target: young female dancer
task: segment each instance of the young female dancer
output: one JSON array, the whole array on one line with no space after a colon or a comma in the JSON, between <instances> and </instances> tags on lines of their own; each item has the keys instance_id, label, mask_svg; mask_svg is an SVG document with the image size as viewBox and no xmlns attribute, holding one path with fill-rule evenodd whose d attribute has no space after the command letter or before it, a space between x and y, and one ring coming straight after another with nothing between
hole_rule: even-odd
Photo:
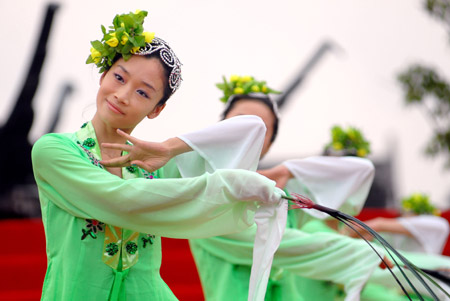
<instances>
[{"instance_id":1,"label":"young female dancer","mask_svg":"<svg viewBox=\"0 0 450 301\"><path fill-rule=\"evenodd\" d=\"M265 300L326 300L325 291L319 291L314 295L304 294L301 289L300 276L329 281L343 285L346 294L346 300L359 300L359 294L369 276L380 265L380 260L365 243L339 235L324 233L317 235L310 235L300 230L303 224L314 218L324 218L320 213L308 210L289 210L288 221L282 241L275 255L266 293ZM352 158L341 160L336 158L313 157L299 160L290 160L274 168L260 172L275 180L279 187L307 195L316 202L338 209L352 212L360 210L369 190L373 177L373 165L367 160ZM250 265L251 244L255 229L251 228L243 232L219 237L189 241L195 258L207 300L220 300L226 297L240 299L245 296L250 286L243 280L248 278L251 270ZM239 86L240 79L242 90L236 88L228 95L223 117L230 118L240 115L255 115L262 118L267 128L262 157L266 154L276 137L279 121L276 105L266 94L252 91L263 91L266 83L243 77L233 77L225 85L229 87ZM246 95L244 90L251 90Z\"/></svg>"},{"instance_id":2,"label":"young female dancer","mask_svg":"<svg viewBox=\"0 0 450 301\"><path fill-rule=\"evenodd\" d=\"M377 268L380 260L366 243L349 240L344 236L332 231L322 231L317 222L326 224L327 215L311 210L290 210L288 214L288 222L283 238L274 258L266 296L266 300L333 300L338 297L347 300L359 300L362 289L367 282L376 283L388 288L384 291L400 288L389 271ZM301 159L288 160L270 169L258 171L277 182L278 187L309 196L316 203L342 211L352 215L358 214L362 208L369 191L374 175L374 165L367 159L355 157L339 157L318 156ZM251 228L243 232L224 236L191 241L191 246L204 287L205 294L208 300L221 299L230 294L236 298L245 294L247 287L239 280L247 277L250 270L248 252L252 236ZM279 121L276 106L267 95L250 93L246 95L229 95L223 118L232 118L237 115L256 115L261 117L268 128L262 155L267 152L276 136ZM410 279L421 294L428 297L429 293L412 275L407 272ZM433 286L434 293L442 300L449 299L444 293ZM426 264L425 268L435 269L441 261L436 260L431 264ZM256 90L263 90L260 82L255 81ZM409 292L414 293L404 280L404 285ZM400 273L396 267L393 272L400 278ZM243 83L244 90L252 85ZM339 296L341 290L339 286L344 290L344 296ZM411 262L420 262L411 257ZM221 249L227 250L226 254ZM314 281L309 279L323 280Z\"/></svg>"},{"instance_id":3,"label":"young female dancer","mask_svg":"<svg viewBox=\"0 0 450 301\"><path fill-rule=\"evenodd\" d=\"M74 133L45 135L36 142L32 152L33 168L39 191L46 241L48 264L42 295L42 300L172 300L176 299L160 276L161 252L160 236L183 238L205 237L240 231L253 222L252 214L257 208L256 202L278 203L283 193L276 188L274 182L252 172L241 170L222 170L192 178L179 179L180 173L174 162L168 160L178 154L192 150L181 138L172 138L158 145L159 155L153 157L147 171L129 163L123 168L105 167L101 160L118 157L129 159L127 154L113 147L105 148L103 144L125 143L127 135L146 117L150 119L156 118L164 108L166 101L180 85L180 63L167 43L143 31L142 24L147 12L138 11L133 14L117 15L109 32L103 27L103 41L94 41L87 63L96 63L102 73L97 98L97 110L93 119ZM164 167L152 172L167 162Z\"/></svg>"}]
</instances>

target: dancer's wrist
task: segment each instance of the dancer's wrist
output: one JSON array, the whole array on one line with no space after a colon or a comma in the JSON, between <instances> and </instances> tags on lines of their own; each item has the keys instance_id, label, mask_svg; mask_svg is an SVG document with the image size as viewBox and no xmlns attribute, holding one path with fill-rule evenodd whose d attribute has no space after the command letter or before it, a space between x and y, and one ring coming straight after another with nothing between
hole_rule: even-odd
<instances>
[{"instance_id":1,"label":"dancer's wrist","mask_svg":"<svg viewBox=\"0 0 450 301\"><path fill-rule=\"evenodd\" d=\"M182 140L181 139L177 137L173 137L163 142L163 145L166 149L167 153L170 158L172 158L180 154L187 152L192 151L192 148Z\"/></svg>"}]
</instances>

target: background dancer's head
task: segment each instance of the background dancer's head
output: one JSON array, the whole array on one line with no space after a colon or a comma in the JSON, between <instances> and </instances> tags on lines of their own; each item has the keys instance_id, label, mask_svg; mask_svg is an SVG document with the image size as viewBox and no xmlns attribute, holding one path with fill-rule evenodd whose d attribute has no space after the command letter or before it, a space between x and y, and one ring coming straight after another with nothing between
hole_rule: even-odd
<instances>
[{"instance_id":1,"label":"background dancer's head","mask_svg":"<svg viewBox=\"0 0 450 301\"><path fill-rule=\"evenodd\" d=\"M262 157L269 151L270 147L275 140L278 132L279 118L277 106L275 102L269 97L268 93L280 93L267 87L265 81L256 81L253 77L247 76L234 76L236 75L230 77L229 83L224 77L224 82L216 85L224 92L224 96L220 99L224 102L226 102L226 106L222 114L222 119L227 119L235 116L244 115L255 115L261 118L265 124L267 129L261 156Z\"/></svg>"}]
</instances>

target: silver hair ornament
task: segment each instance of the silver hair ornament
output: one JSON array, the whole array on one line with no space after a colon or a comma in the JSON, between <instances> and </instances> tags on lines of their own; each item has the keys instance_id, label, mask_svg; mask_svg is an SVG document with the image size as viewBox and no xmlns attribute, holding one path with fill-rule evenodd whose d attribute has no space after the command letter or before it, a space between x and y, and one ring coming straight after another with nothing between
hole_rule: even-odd
<instances>
[{"instance_id":1,"label":"silver hair ornament","mask_svg":"<svg viewBox=\"0 0 450 301\"><path fill-rule=\"evenodd\" d=\"M182 80L181 73L181 63L173 51L167 43L163 40L159 38L155 37L150 44L148 43L138 51L134 54L143 56L151 54L155 52L159 51L160 57L164 64L170 68L171 70L168 81L173 94L177 90L180 85Z\"/></svg>"}]
</instances>

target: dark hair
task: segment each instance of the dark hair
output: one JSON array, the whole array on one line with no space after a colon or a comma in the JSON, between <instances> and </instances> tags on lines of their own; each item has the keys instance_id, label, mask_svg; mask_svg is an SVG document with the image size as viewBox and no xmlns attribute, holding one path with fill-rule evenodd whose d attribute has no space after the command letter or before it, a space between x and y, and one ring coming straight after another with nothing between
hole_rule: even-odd
<instances>
[{"instance_id":1,"label":"dark hair","mask_svg":"<svg viewBox=\"0 0 450 301\"><path fill-rule=\"evenodd\" d=\"M245 95L232 95L228 101L225 109L222 114L222 121L230 111L239 100L246 99L259 102L267 106L273 114L274 118L273 131L272 136L269 142L273 143L277 135L279 124L279 117L277 111L276 104L267 95L261 94L262 95L256 94L249 94Z\"/></svg>"},{"instance_id":2,"label":"dark hair","mask_svg":"<svg viewBox=\"0 0 450 301\"><path fill-rule=\"evenodd\" d=\"M161 106L165 104L172 94L173 94L169 84L169 76L171 72L172 71L170 67L165 64L160 55L160 51L156 51L150 54L142 55L144 57L148 59L154 58L158 59L160 63L163 67L164 68L165 82L163 96L159 102L158 101L157 106ZM122 54L118 53L114 58L112 61L112 65L116 62L121 58L122 58ZM109 67L105 72L109 70L112 67Z\"/></svg>"},{"instance_id":3,"label":"dark hair","mask_svg":"<svg viewBox=\"0 0 450 301\"><path fill-rule=\"evenodd\" d=\"M161 106L165 104L172 94L173 94L169 84L169 77L172 71L170 67L162 60L160 55L160 51L159 51L146 55L143 56L148 59L153 58L157 58L164 69L164 73L165 77L164 76L165 82L163 96L159 102L158 102L157 106Z\"/></svg>"}]
</instances>

